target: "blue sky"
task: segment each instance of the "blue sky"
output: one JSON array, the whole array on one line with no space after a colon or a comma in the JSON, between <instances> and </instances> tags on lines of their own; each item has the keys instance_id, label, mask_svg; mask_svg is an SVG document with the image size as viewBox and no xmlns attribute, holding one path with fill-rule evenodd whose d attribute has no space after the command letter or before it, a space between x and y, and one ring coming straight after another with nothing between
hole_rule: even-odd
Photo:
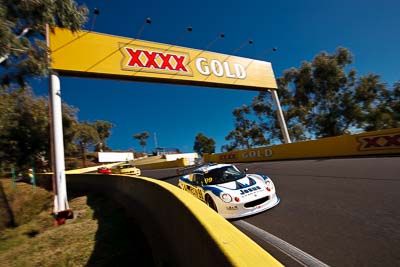
<instances>
[{"instance_id":1,"label":"blue sky","mask_svg":"<svg viewBox=\"0 0 400 267\"><path fill-rule=\"evenodd\" d=\"M276 77L282 76L284 70L294 67L299 67L302 61L311 61L313 57L322 51L333 53L337 47L342 46L350 49L354 56L353 68L358 70L359 75L374 73L381 75L383 81L391 85L400 79L400 54L399 50L400 38L400 0L365 1L343 0L266 1L207 0L199 1L156 0L138 1L100 1L90 0L77 2L84 3L90 9L99 8L100 14L95 21L93 31L132 38L137 37L141 29L140 39L204 50L222 32L226 37L217 41L207 50L220 53L231 54L249 40L253 39L253 44L244 46L235 54L242 57L252 58L271 62ZM148 140L147 150L152 150L155 144L153 136L156 132L158 147L176 147L185 152L193 152L194 137L200 132L216 140L216 152L220 152L221 145L227 144L225 137L234 127L233 109L249 103L259 92L241 90L221 89L160 84L61 77L62 98L65 102L79 109L78 119L82 121L107 120L115 125L106 145L115 150L133 149L141 151L138 141L133 139L132 135L147 130L151 136ZM47 95L48 85L47 79L32 84L37 95ZM93 13L92 12L86 30L92 26ZM153 21L142 28L147 17ZM193 32L185 32L188 26L193 26ZM278 47L277 52L272 52L272 47Z\"/></svg>"}]
</instances>

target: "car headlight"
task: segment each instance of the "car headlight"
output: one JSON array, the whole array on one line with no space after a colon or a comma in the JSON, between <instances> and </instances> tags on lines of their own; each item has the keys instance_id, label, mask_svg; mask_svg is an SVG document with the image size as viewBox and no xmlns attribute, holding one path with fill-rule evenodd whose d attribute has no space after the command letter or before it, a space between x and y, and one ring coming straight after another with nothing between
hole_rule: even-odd
<instances>
[{"instance_id":1,"label":"car headlight","mask_svg":"<svg viewBox=\"0 0 400 267\"><path fill-rule=\"evenodd\" d=\"M232 201L232 196L231 198L230 194L226 193L222 193L220 196L220 197L224 202L228 203Z\"/></svg>"},{"instance_id":2,"label":"car headlight","mask_svg":"<svg viewBox=\"0 0 400 267\"><path fill-rule=\"evenodd\" d=\"M274 186L273 182L269 179L265 182L266 184L266 188L268 192L272 191L274 190Z\"/></svg>"}]
</instances>

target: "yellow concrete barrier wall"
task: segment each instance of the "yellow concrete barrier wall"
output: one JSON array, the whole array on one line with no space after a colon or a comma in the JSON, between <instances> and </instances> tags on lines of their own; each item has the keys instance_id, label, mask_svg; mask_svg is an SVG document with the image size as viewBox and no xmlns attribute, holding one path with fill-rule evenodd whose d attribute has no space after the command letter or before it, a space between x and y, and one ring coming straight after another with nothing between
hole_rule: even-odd
<instances>
[{"instance_id":1,"label":"yellow concrete barrier wall","mask_svg":"<svg viewBox=\"0 0 400 267\"><path fill-rule=\"evenodd\" d=\"M104 167L111 168L113 167L121 164L121 162L116 162L118 163L112 163L100 165L98 165L91 167L84 168L78 169L68 170L67 169L66 174L78 174L92 172L97 172L97 169L100 167Z\"/></svg>"},{"instance_id":2,"label":"yellow concrete barrier wall","mask_svg":"<svg viewBox=\"0 0 400 267\"><path fill-rule=\"evenodd\" d=\"M230 152L214 154L204 154L204 162L245 162L290 159L317 158L329 157L346 156L381 155L384 154L400 154L400 128L394 128L385 130L368 132L352 135L346 135L315 140L299 142L287 144L276 145Z\"/></svg>"},{"instance_id":3,"label":"yellow concrete barrier wall","mask_svg":"<svg viewBox=\"0 0 400 267\"><path fill-rule=\"evenodd\" d=\"M92 192L101 192L114 199L126 207L127 212L143 227L142 229L151 248L156 266L202 266L283 266L279 262L257 244L245 235L226 220L190 194L166 182L144 177L133 177L122 175L73 174L67 174L67 187L69 191L85 193ZM51 175L38 175L38 184L51 188Z\"/></svg>"},{"instance_id":4,"label":"yellow concrete barrier wall","mask_svg":"<svg viewBox=\"0 0 400 267\"><path fill-rule=\"evenodd\" d=\"M152 163L138 166L138 168L143 169L141 170L156 169L161 169L179 167L183 167L188 166L188 159L184 158L180 158L173 161L168 161Z\"/></svg>"}]
</instances>

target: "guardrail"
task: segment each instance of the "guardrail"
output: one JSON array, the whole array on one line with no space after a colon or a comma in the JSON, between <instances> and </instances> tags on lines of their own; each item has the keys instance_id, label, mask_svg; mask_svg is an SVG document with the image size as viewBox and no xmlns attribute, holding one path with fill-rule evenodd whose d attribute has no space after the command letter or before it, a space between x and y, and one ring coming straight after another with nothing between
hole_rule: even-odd
<instances>
[{"instance_id":1,"label":"guardrail","mask_svg":"<svg viewBox=\"0 0 400 267\"><path fill-rule=\"evenodd\" d=\"M235 227L200 201L184 191L168 183L150 178L119 175L73 174L67 174L67 186L70 191L88 192L96 191L104 194L117 201L125 207L128 213L138 221L152 249L154 260L157 266L263 266L282 266L278 261ZM38 184L51 189L51 175L38 175Z\"/></svg>"},{"instance_id":2,"label":"guardrail","mask_svg":"<svg viewBox=\"0 0 400 267\"><path fill-rule=\"evenodd\" d=\"M213 154L203 154L204 162L230 162L228 163L263 161L293 159L320 158L346 156L386 155L400 155L400 128L394 128L385 130L368 132L352 135L344 135L335 137L323 138L316 140L298 142L294 143L275 145L243 150Z\"/></svg>"}]
</instances>

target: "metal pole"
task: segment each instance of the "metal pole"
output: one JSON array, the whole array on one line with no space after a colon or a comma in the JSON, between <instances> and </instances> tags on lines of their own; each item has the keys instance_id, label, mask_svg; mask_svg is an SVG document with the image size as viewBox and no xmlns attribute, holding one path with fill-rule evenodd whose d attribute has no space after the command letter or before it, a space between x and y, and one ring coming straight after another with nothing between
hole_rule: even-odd
<instances>
[{"instance_id":1,"label":"metal pole","mask_svg":"<svg viewBox=\"0 0 400 267\"><path fill-rule=\"evenodd\" d=\"M54 74L50 74L50 82L49 91L51 110L52 134L53 146L52 144L54 157L53 160L53 172L54 170L53 178L55 181L56 189L54 198L54 212L57 213L64 210L69 209L67 197L66 180L65 172L64 151L63 135L62 120L62 107L61 100L60 81L58 76Z\"/></svg>"},{"instance_id":2,"label":"metal pole","mask_svg":"<svg viewBox=\"0 0 400 267\"><path fill-rule=\"evenodd\" d=\"M285 120L279 100L278 95L276 90L272 89L273 90L269 90L269 91L271 94L277 110L277 116L280 124L281 130L284 140L285 143L291 143L290 137L288 132Z\"/></svg>"},{"instance_id":3,"label":"metal pole","mask_svg":"<svg viewBox=\"0 0 400 267\"><path fill-rule=\"evenodd\" d=\"M155 149L159 148L158 147L157 138L156 132L154 132L154 137Z\"/></svg>"}]
</instances>

